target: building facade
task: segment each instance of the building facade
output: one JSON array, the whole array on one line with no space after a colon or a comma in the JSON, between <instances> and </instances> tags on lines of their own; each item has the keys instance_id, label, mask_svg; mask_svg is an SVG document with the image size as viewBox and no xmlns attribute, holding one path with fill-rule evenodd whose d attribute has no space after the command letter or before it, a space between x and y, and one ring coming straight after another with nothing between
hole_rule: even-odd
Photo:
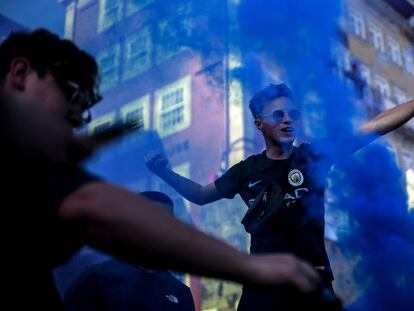
<instances>
[{"instance_id":1,"label":"building facade","mask_svg":"<svg viewBox=\"0 0 414 311\"><path fill-rule=\"evenodd\" d=\"M243 103L241 83L231 75L241 64L237 43L237 29L217 27L211 15L221 20L228 18L236 19L233 1L187 1L81 0L77 1L60 1L67 9L65 28L65 36L96 57L100 68L101 90L105 99L92 111L93 119L87 129L92 135L120 121L126 122L137 120L141 127L141 134L131 135L118 145L91 162L90 167L111 180L135 191L158 190L165 192L173 198L180 217L210 233L225 239L243 250L247 249L246 235L237 223L244 207L240 204L215 204L201 208L181 199L179 195L157 177L150 175L143 164L145 152L160 148L166 152L173 170L203 184L207 184L231 164L244 158L246 151L243 125L246 112ZM225 283L193 278L186 281L191 287L199 310L222 304L224 308L234 308L240 293L240 287ZM222 217L224 208L231 217ZM217 294L219 286L223 288L221 294ZM214 45L214 49L206 48Z\"/></svg>"},{"instance_id":2,"label":"building facade","mask_svg":"<svg viewBox=\"0 0 414 311\"><path fill-rule=\"evenodd\" d=\"M369 115L370 109L376 112L391 108L408 100L414 98L414 92L412 88L414 81L413 41L414 37L414 26L413 22L414 6L413 1L390 1L348 0L344 2L344 12L343 29L346 39L340 58L344 71L352 71L353 64L357 63L358 74L362 78L364 91L363 102ZM401 168L405 172L408 196L408 206L413 209L414 191L413 177L414 173L414 159L412 151L414 146L414 121L410 122L386 138L390 148L394 153Z\"/></svg>"}]
</instances>

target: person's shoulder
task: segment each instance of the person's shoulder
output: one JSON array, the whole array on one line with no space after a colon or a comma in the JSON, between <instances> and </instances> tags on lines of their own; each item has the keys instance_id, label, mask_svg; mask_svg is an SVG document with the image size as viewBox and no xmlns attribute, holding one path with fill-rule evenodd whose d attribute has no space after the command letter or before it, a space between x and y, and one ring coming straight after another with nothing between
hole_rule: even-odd
<instances>
[{"instance_id":1,"label":"person's shoulder","mask_svg":"<svg viewBox=\"0 0 414 311\"><path fill-rule=\"evenodd\" d=\"M139 279L145 272L142 268L131 263L130 263L115 259L112 259L107 261L87 267L85 270L86 274L91 276L93 275L96 279L103 280L106 282L109 280L132 279Z\"/></svg>"},{"instance_id":2,"label":"person's shoulder","mask_svg":"<svg viewBox=\"0 0 414 311\"><path fill-rule=\"evenodd\" d=\"M89 265L84 269L84 273L94 274L99 275L103 274L107 274L109 271L118 270L123 267L124 267L124 263L115 259L111 259L98 263L90 265Z\"/></svg>"},{"instance_id":3,"label":"person's shoulder","mask_svg":"<svg viewBox=\"0 0 414 311\"><path fill-rule=\"evenodd\" d=\"M261 162L267 159L268 158L264 155L265 151L260 152L262 153L253 154L247 157L245 160L241 161L242 162L246 165L255 165L259 162Z\"/></svg>"}]
</instances>

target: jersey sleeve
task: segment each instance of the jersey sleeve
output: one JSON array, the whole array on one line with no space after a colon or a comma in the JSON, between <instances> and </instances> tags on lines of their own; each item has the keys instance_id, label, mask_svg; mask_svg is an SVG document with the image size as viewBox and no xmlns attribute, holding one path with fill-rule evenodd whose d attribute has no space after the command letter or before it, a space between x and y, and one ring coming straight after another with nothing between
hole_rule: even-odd
<instances>
[{"instance_id":1,"label":"jersey sleeve","mask_svg":"<svg viewBox=\"0 0 414 311\"><path fill-rule=\"evenodd\" d=\"M240 190L244 182L244 160L233 166L231 168L215 181L215 185L217 189L224 197L229 199L234 198L235 195L240 192Z\"/></svg>"}]
</instances>

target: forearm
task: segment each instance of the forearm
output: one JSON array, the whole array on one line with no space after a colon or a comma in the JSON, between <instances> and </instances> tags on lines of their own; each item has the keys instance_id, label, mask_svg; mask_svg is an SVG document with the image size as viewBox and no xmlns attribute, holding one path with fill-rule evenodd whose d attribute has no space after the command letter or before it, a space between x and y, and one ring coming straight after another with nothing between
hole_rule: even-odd
<instances>
[{"instance_id":1,"label":"forearm","mask_svg":"<svg viewBox=\"0 0 414 311\"><path fill-rule=\"evenodd\" d=\"M363 133L370 134L383 135L401 126L410 120L414 117L414 99L403 104L397 106L391 109L385 111L381 113L376 117L362 126L360 130Z\"/></svg>"},{"instance_id":2,"label":"forearm","mask_svg":"<svg viewBox=\"0 0 414 311\"><path fill-rule=\"evenodd\" d=\"M169 169L166 168L157 174L162 179L177 191L181 195L188 200L196 204L201 205L209 203L208 199L204 197L202 189L203 189L203 186L189 179L179 175Z\"/></svg>"},{"instance_id":3,"label":"forearm","mask_svg":"<svg viewBox=\"0 0 414 311\"><path fill-rule=\"evenodd\" d=\"M59 210L61 218L67 222L75 222L78 228L83 229L86 240L90 245L124 259L145 265L167 268L180 271L185 271L195 274L228 279L240 282L245 282L249 273L247 263L248 255L240 252L226 244L195 229L177 220L152 203L124 190L101 184L94 184L86 187L67 199ZM105 197L97 200L93 193L105 193Z\"/></svg>"},{"instance_id":4,"label":"forearm","mask_svg":"<svg viewBox=\"0 0 414 311\"><path fill-rule=\"evenodd\" d=\"M227 279L246 284L263 285L291 284L303 291L310 291L316 289L319 281L318 275L311 266L293 256L285 254L254 256L246 254L177 220L154 203L125 190L100 183L92 183L82 187L68 197L59 208L57 216L64 226L75 236L79 237L86 243L96 248L125 260L150 267L157 267L187 272L203 276Z\"/></svg>"}]
</instances>

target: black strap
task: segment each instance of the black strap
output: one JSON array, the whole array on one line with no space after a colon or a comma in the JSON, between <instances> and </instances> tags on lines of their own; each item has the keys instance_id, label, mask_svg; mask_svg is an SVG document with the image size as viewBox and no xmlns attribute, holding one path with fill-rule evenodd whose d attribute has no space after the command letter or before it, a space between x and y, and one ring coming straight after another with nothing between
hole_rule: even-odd
<instances>
[{"instance_id":1,"label":"black strap","mask_svg":"<svg viewBox=\"0 0 414 311\"><path fill-rule=\"evenodd\" d=\"M257 196L251 205L248 209L244 217L244 218L248 217L248 216L250 213L254 208L262 199L268 187L272 182L268 182L263 188Z\"/></svg>"}]
</instances>

